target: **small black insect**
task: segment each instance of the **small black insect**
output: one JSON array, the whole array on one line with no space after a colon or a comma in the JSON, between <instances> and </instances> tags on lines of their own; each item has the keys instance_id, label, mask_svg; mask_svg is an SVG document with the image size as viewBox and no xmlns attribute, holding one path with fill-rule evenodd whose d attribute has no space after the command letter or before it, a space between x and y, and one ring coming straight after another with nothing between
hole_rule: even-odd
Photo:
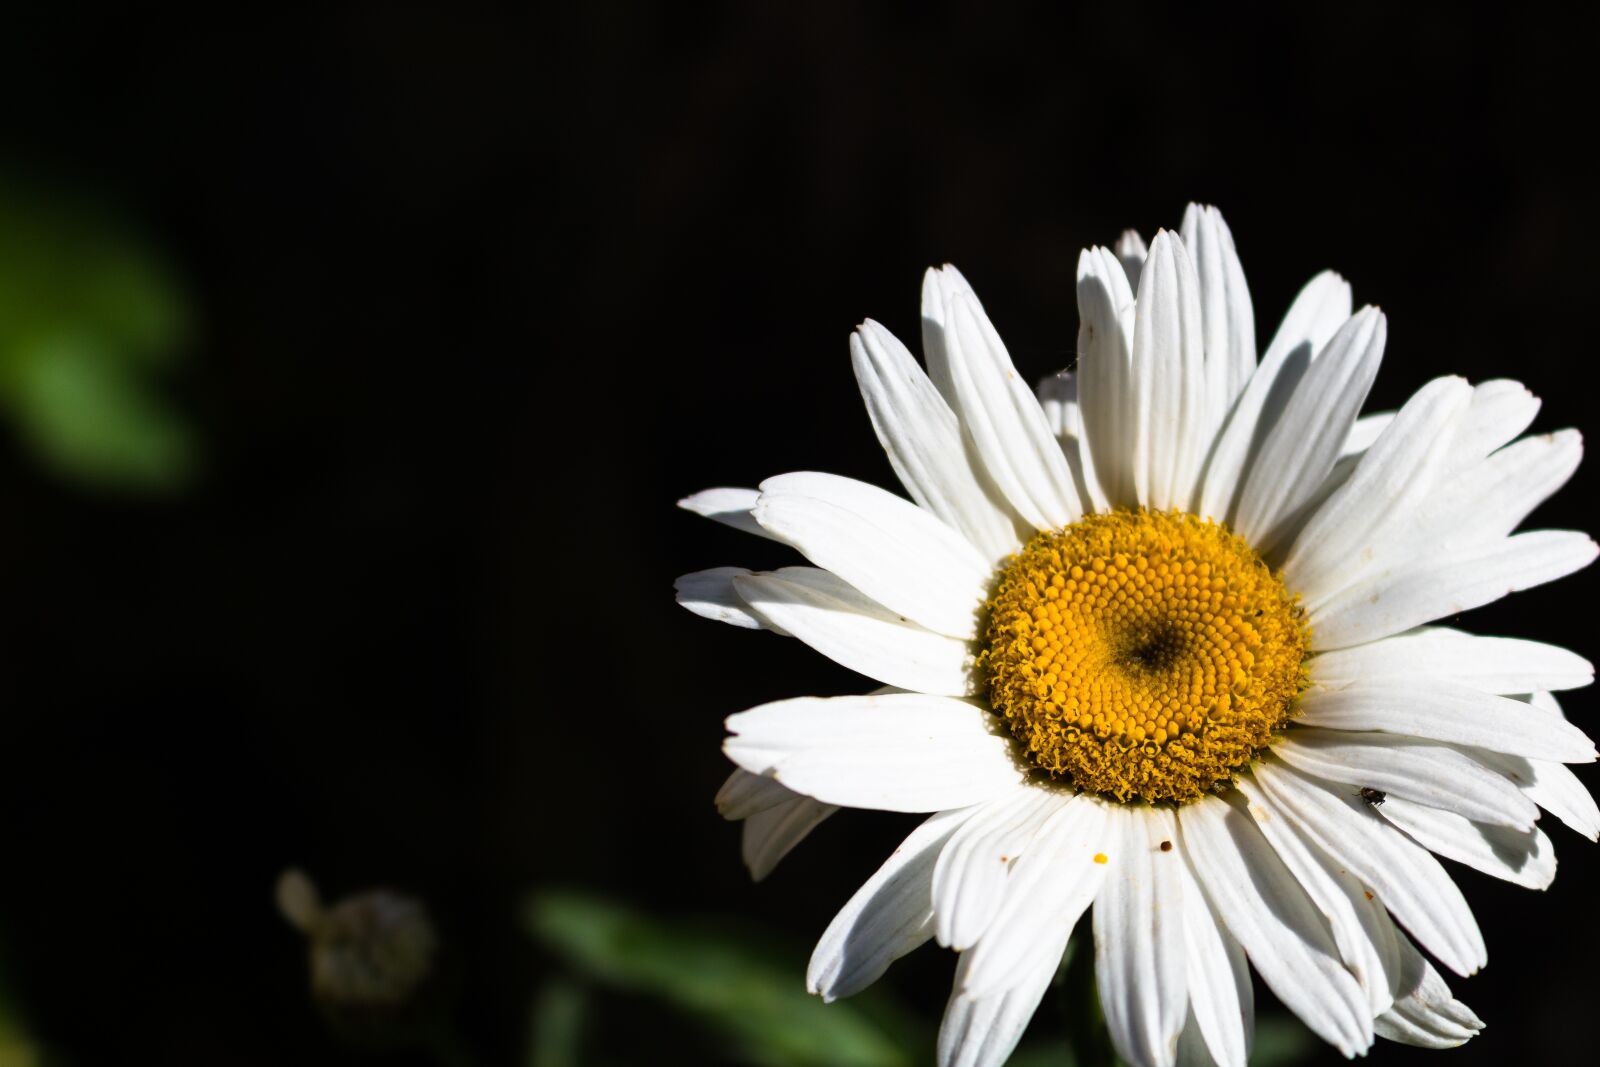
<instances>
[{"instance_id":1,"label":"small black insect","mask_svg":"<svg viewBox=\"0 0 1600 1067\"><path fill-rule=\"evenodd\" d=\"M1374 807L1380 806L1386 801L1386 792L1370 787L1362 787L1357 795L1365 802Z\"/></svg>"}]
</instances>

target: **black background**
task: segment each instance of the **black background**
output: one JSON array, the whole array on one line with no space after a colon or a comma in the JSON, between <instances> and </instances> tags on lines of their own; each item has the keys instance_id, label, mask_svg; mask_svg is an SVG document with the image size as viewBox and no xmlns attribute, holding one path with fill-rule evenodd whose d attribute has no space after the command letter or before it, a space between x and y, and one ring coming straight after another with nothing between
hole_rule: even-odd
<instances>
[{"instance_id":1,"label":"black background","mask_svg":"<svg viewBox=\"0 0 1600 1067\"><path fill-rule=\"evenodd\" d=\"M1072 269L1081 246L1177 223L1189 198L1219 204L1232 224L1265 338L1303 281L1330 266L1391 315L1388 356L1369 408L1391 408L1432 375L1517 376L1546 400L1535 428L1592 427L1593 26L1524 10L1478 17L1462 6L1201 13L1116 4L1074 13L1049 5L582 5L509 14L373 6L215 26L173 16L34 13L0 44L7 164L111 202L160 240L184 275L201 319L193 360L174 387L205 433L207 472L193 493L167 501L95 496L46 478L11 447L0 458L0 706L1 960L33 1029L77 1062L350 1063L307 1006L300 941L272 909L272 879L299 862L333 894L389 883L424 895L463 958L462 1027L484 1063L516 1062L542 959L515 927L523 892L550 884L612 892L664 913L737 913L812 938L907 823L878 815L832 820L763 886L750 888L737 861L737 831L714 816L723 715L780 695L857 690L861 682L794 644L693 619L671 604L675 574L724 563L771 565L775 549L673 509L684 493L805 468L890 480L853 387L844 340L867 314L914 340L921 269L952 260L970 277L1028 377L1069 363L1075 338ZM1537 895L1458 871L1490 941L1491 967L1454 987L1490 1024L1451 1064L1588 1062L1597 866L1593 847L1549 819L1563 865L1553 889ZM1474 613L1470 628L1553 640L1595 656L1595 571ZM904 996L932 1013L951 961L930 947L891 975ZM1593 465L1536 517L1539 525L1592 528ZM1595 698L1584 691L1566 705L1592 732ZM1383 1043L1381 1063L1424 1055Z\"/></svg>"}]
</instances>

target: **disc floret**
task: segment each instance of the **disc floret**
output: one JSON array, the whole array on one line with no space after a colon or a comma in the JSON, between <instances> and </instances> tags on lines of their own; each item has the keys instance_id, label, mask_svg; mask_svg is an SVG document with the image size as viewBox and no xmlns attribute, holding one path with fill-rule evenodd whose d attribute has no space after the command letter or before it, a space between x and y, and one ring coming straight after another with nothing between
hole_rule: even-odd
<instances>
[{"instance_id":1,"label":"disc floret","mask_svg":"<svg viewBox=\"0 0 1600 1067\"><path fill-rule=\"evenodd\" d=\"M1003 565L987 614L987 647L979 659L991 701L1038 768L1079 788L1125 800L1185 802L1199 798L1228 781L1271 743L1293 712L1294 699L1305 684L1308 635L1301 611L1282 581L1248 544L1221 525L1185 513L1138 511L1091 515L1060 530L1041 532Z\"/></svg>"}]
</instances>

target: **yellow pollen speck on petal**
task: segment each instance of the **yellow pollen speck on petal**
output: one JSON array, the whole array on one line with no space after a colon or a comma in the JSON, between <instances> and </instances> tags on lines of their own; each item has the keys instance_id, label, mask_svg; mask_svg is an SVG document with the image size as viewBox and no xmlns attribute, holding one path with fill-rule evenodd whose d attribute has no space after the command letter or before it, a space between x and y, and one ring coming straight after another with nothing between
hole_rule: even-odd
<instances>
[{"instance_id":1,"label":"yellow pollen speck on petal","mask_svg":"<svg viewBox=\"0 0 1600 1067\"><path fill-rule=\"evenodd\" d=\"M1295 699L1306 683L1305 659L1310 639L1297 601L1248 544L1220 525L1183 513L1139 511L1091 515L1063 529L1040 533L1003 565L987 608L986 647L979 659L993 710L1003 716L1037 768L1082 790L1126 800L1187 802L1198 799L1227 782L1272 742L1292 713Z\"/></svg>"},{"instance_id":2,"label":"yellow pollen speck on petal","mask_svg":"<svg viewBox=\"0 0 1600 1067\"><path fill-rule=\"evenodd\" d=\"M1097 864L1106 864L1108 861L1108 857L1103 853L1096 853L1093 857L1093 862Z\"/></svg>"}]
</instances>

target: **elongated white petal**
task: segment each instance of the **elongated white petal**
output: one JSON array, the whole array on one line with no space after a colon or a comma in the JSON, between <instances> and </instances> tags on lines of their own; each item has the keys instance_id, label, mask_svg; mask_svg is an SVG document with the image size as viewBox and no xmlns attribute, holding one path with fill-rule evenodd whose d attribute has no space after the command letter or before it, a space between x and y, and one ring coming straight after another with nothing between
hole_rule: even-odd
<instances>
[{"instance_id":1,"label":"elongated white petal","mask_svg":"<svg viewBox=\"0 0 1600 1067\"><path fill-rule=\"evenodd\" d=\"M715 803L720 816L729 820L743 820L761 811L767 810L794 798L797 794L772 778L754 774L736 767L716 794Z\"/></svg>"},{"instance_id":2,"label":"elongated white petal","mask_svg":"<svg viewBox=\"0 0 1600 1067\"><path fill-rule=\"evenodd\" d=\"M1115 245L1115 255L1117 260L1124 269L1130 290L1136 289L1139 284L1142 270L1148 254L1147 245L1137 231L1131 229L1123 231Z\"/></svg>"},{"instance_id":3,"label":"elongated white petal","mask_svg":"<svg viewBox=\"0 0 1600 1067\"><path fill-rule=\"evenodd\" d=\"M1488 693L1515 694L1580 687L1593 682L1594 667L1581 656L1556 646L1528 640L1474 635L1450 628L1424 627L1407 633L1317 655L1309 663L1314 685L1333 690L1358 683L1444 679Z\"/></svg>"},{"instance_id":4,"label":"elongated white petal","mask_svg":"<svg viewBox=\"0 0 1600 1067\"><path fill-rule=\"evenodd\" d=\"M1198 275L1204 340L1207 405L1209 409L1208 434L1217 432L1257 366L1254 314L1249 292L1231 233L1216 207L1189 204L1180 230Z\"/></svg>"},{"instance_id":5,"label":"elongated white petal","mask_svg":"<svg viewBox=\"0 0 1600 1067\"><path fill-rule=\"evenodd\" d=\"M1393 537L1387 551L1397 559L1425 554L1430 543L1461 545L1491 541L1510 534L1532 511L1562 487L1577 469L1583 453L1582 435L1571 429L1525 438L1508 445L1451 479L1434 492L1416 515L1413 528Z\"/></svg>"},{"instance_id":6,"label":"elongated white petal","mask_svg":"<svg viewBox=\"0 0 1600 1067\"><path fill-rule=\"evenodd\" d=\"M1469 748L1465 753L1486 767L1503 775L1516 784L1529 799L1555 816L1576 832L1593 840L1600 839L1600 809L1584 784L1565 765ZM1548 692L1538 692L1524 698L1535 712L1564 719L1559 703Z\"/></svg>"},{"instance_id":7,"label":"elongated white petal","mask_svg":"<svg viewBox=\"0 0 1600 1067\"><path fill-rule=\"evenodd\" d=\"M1389 509L1394 518L1382 524L1342 569L1329 560L1326 575L1314 583L1294 577L1311 611L1341 590L1382 569L1402 570L1414 560L1432 558L1443 549L1462 550L1495 543L1511 532L1534 508L1556 491L1574 473L1582 453L1581 437L1573 430L1521 440L1504 448L1435 488L1420 502L1386 503L1375 496L1366 506Z\"/></svg>"},{"instance_id":8,"label":"elongated white petal","mask_svg":"<svg viewBox=\"0 0 1600 1067\"><path fill-rule=\"evenodd\" d=\"M724 751L737 765L753 773L769 775L796 792L840 806L910 812L926 812L974 805L1012 789L1023 777L1011 755L1008 739L993 731L986 712L961 700L917 694L891 694L879 696L791 699L768 704L728 717Z\"/></svg>"},{"instance_id":9,"label":"elongated white petal","mask_svg":"<svg viewBox=\"0 0 1600 1067\"><path fill-rule=\"evenodd\" d=\"M1375 1021L1375 1029L1380 1037L1410 1045L1438 1049L1460 1046L1483 1028L1483 1022L1464 1004L1454 998L1448 986L1410 941L1402 935L1398 938L1401 946L1402 969L1396 984L1394 1007Z\"/></svg>"},{"instance_id":10,"label":"elongated white petal","mask_svg":"<svg viewBox=\"0 0 1600 1067\"><path fill-rule=\"evenodd\" d=\"M971 813L964 811L945 811L932 816L913 831L835 916L819 941L811 957L806 978L808 990L829 1002L861 991L881 976L892 962L924 943L932 936L931 875L939 850Z\"/></svg>"},{"instance_id":11,"label":"elongated white petal","mask_svg":"<svg viewBox=\"0 0 1600 1067\"><path fill-rule=\"evenodd\" d=\"M1391 976L1398 962L1393 927L1383 909L1361 883L1296 830L1286 812L1247 774L1236 780L1251 817L1326 920L1342 959L1366 992L1373 1015L1387 1011L1392 1003Z\"/></svg>"},{"instance_id":12,"label":"elongated white petal","mask_svg":"<svg viewBox=\"0 0 1600 1067\"><path fill-rule=\"evenodd\" d=\"M1023 786L1013 793L987 803L954 835L941 854L935 869L933 887L937 942L962 951L974 943L992 920L1005 889L1011 867L1031 842L1042 824L1064 803L1064 797L1053 791Z\"/></svg>"},{"instance_id":13,"label":"elongated white petal","mask_svg":"<svg viewBox=\"0 0 1600 1067\"><path fill-rule=\"evenodd\" d=\"M1598 548L1585 534L1568 531L1544 530L1518 534L1486 546L1441 551L1432 556L1408 561L1404 566L1385 570L1348 587L1308 613L1314 649L1337 649L1390 636L1422 624L1496 601L1505 595L1555 580L1582 568L1593 560Z\"/></svg>"},{"instance_id":14,"label":"elongated white petal","mask_svg":"<svg viewBox=\"0 0 1600 1067\"><path fill-rule=\"evenodd\" d=\"M1338 331L1306 371L1277 422L1265 437L1240 494L1234 530L1262 552L1275 545L1280 527L1293 518L1332 469L1376 375L1386 339L1386 321L1381 312L1369 307L1356 314Z\"/></svg>"},{"instance_id":15,"label":"elongated white petal","mask_svg":"<svg viewBox=\"0 0 1600 1067\"><path fill-rule=\"evenodd\" d=\"M1122 267L1107 249L1097 247L1081 252L1077 269L1079 399L1087 452L1107 501L1114 506L1137 506L1134 469L1143 465L1143 442L1137 437L1130 361L1134 321L1134 295Z\"/></svg>"},{"instance_id":16,"label":"elongated white petal","mask_svg":"<svg viewBox=\"0 0 1600 1067\"><path fill-rule=\"evenodd\" d=\"M764 538L777 539L757 523L751 514L759 495L758 490L743 488L719 487L701 491L678 501L679 507L709 519Z\"/></svg>"},{"instance_id":17,"label":"elongated white petal","mask_svg":"<svg viewBox=\"0 0 1600 1067\"><path fill-rule=\"evenodd\" d=\"M1461 428L1455 460L1447 474L1454 474L1479 462L1526 430L1540 409L1540 401L1521 383L1509 380L1497 379L1481 382L1475 387L1473 401Z\"/></svg>"},{"instance_id":18,"label":"elongated white petal","mask_svg":"<svg viewBox=\"0 0 1600 1067\"><path fill-rule=\"evenodd\" d=\"M1374 412L1359 417L1353 425L1341 449L1341 459L1360 455L1370 448L1392 423L1398 412Z\"/></svg>"},{"instance_id":19,"label":"elongated white petal","mask_svg":"<svg viewBox=\"0 0 1600 1067\"><path fill-rule=\"evenodd\" d=\"M1386 799L1377 809L1384 819L1404 831L1414 840L1431 851L1490 875L1527 888L1541 890L1549 886L1556 875L1556 859L1553 848L1546 835L1536 827L1526 831L1472 822L1458 815L1396 797Z\"/></svg>"},{"instance_id":20,"label":"elongated white petal","mask_svg":"<svg viewBox=\"0 0 1600 1067\"><path fill-rule=\"evenodd\" d=\"M1196 1028L1212 1062L1221 1067L1246 1067L1254 1028L1253 987L1244 951L1233 937L1221 928L1186 860L1182 863L1184 950L1190 1005L1189 1026ZM1184 1064L1184 1038L1179 1039L1179 1064Z\"/></svg>"},{"instance_id":21,"label":"elongated white petal","mask_svg":"<svg viewBox=\"0 0 1600 1067\"><path fill-rule=\"evenodd\" d=\"M1164 231L1155 235L1142 274L1136 302L1130 364L1132 408L1119 414L1134 421L1137 458L1133 471L1135 491L1140 504L1156 511L1186 507L1196 485L1209 438L1204 357L1204 335L1201 320L1198 277L1181 239Z\"/></svg>"},{"instance_id":22,"label":"elongated white petal","mask_svg":"<svg viewBox=\"0 0 1600 1067\"><path fill-rule=\"evenodd\" d=\"M976 615L986 595L992 566L982 553L929 512L876 486L829 474L801 471L764 480L754 514L763 527L794 547L814 563L834 573L879 604L927 628L954 637L974 637Z\"/></svg>"},{"instance_id":23,"label":"elongated white petal","mask_svg":"<svg viewBox=\"0 0 1600 1067\"><path fill-rule=\"evenodd\" d=\"M794 636L835 662L883 683L913 692L952 696L966 695L970 690L968 643L923 628L883 609L831 573L817 568L793 567L766 574L740 576L734 579L735 588L748 609L768 626Z\"/></svg>"},{"instance_id":24,"label":"elongated white petal","mask_svg":"<svg viewBox=\"0 0 1600 1067\"><path fill-rule=\"evenodd\" d=\"M754 881L763 881L784 857L824 820L838 810L838 806L829 804L793 793L790 798L775 806L753 814L743 821L741 843L742 857Z\"/></svg>"},{"instance_id":25,"label":"elongated white petal","mask_svg":"<svg viewBox=\"0 0 1600 1067\"><path fill-rule=\"evenodd\" d=\"M1182 857L1171 844L1178 834L1172 812L1154 807L1137 809L1115 804L1108 813L1116 840L1109 855L1115 865L1096 899L1093 914L1097 986L1109 1034L1120 1056L1134 1067L1167 1067L1175 1062L1177 1038L1187 1015L1188 995L1184 950Z\"/></svg>"},{"instance_id":26,"label":"elongated white petal","mask_svg":"<svg viewBox=\"0 0 1600 1067\"><path fill-rule=\"evenodd\" d=\"M1415 393L1362 457L1348 479L1320 505L1297 536L1284 561L1285 578L1309 603L1339 589L1371 562L1374 542L1390 528L1405 523L1434 487L1436 477L1453 444L1457 427L1471 402L1473 390L1463 378L1437 378Z\"/></svg>"},{"instance_id":27,"label":"elongated white petal","mask_svg":"<svg viewBox=\"0 0 1600 1067\"><path fill-rule=\"evenodd\" d=\"M940 1030L937 1050L939 1067L1001 1067L1015 1048L1056 973L1066 941L1057 931L1049 935L1053 940L1008 988L980 998L964 990L963 971L968 959L963 957Z\"/></svg>"},{"instance_id":28,"label":"elongated white petal","mask_svg":"<svg viewBox=\"0 0 1600 1067\"><path fill-rule=\"evenodd\" d=\"M949 376L967 429L991 478L1019 515L1039 529L1065 526L1083 514L1065 455L1047 423L1036 396L1016 370L1004 346L976 298L960 287L947 292L945 341L949 356Z\"/></svg>"},{"instance_id":29,"label":"elongated white petal","mask_svg":"<svg viewBox=\"0 0 1600 1067\"><path fill-rule=\"evenodd\" d=\"M1537 808L1513 783L1448 745L1375 733L1350 733L1297 725L1273 750L1280 758L1295 767L1329 781L1349 784L1352 795L1362 788L1373 788L1456 813L1475 820L1527 829L1537 820Z\"/></svg>"},{"instance_id":30,"label":"elongated white petal","mask_svg":"<svg viewBox=\"0 0 1600 1067\"><path fill-rule=\"evenodd\" d=\"M1252 770L1255 779L1300 832L1371 889L1386 908L1437 958L1461 975L1474 973L1487 962L1487 952L1478 925L1460 891L1432 854L1383 821L1365 803L1347 794L1342 788L1312 780L1290 766L1270 756Z\"/></svg>"},{"instance_id":31,"label":"elongated white petal","mask_svg":"<svg viewBox=\"0 0 1600 1067\"><path fill-rule=\"evenodd\" d=\"M964 437L958 418L905 346L882 326L868 319L850 339L852 363L873 427L897 476L913 499L957 531L991 560L1000 558L1019 546L1018 520L984 470L969 439Z\"/></svg>"},{"instance_id":32,"label":"elongated white petal","mask_svg":"<svg viewBox=\"0 0 1600 1067\"><path fill-rule=\"evenodd\" d=\"M747 629L764 629L763 622L749 611L734 589L734 578L751 574L748 569L736 567L719 567L680 576L674 583L677 603L692 613L702 617Z\"/></svg>"},{"instance_id":33,"label":"elongated white petal","mask_svg":"<svg viewBox=\"0 0 1600 1067\"><path fill-rule=\"evenodd\" d=\"M1093 514L1111 510L1108 498L1100 484L1090 445L1085 435L1081 406L1078 400L1078 380L1075 372L1062 370L1041 380L1035 388L1050 427L1061 442L1079 495Z\"/></svg>"},{"instance_id":34,"label":"elongated white petal","mask_svg":"<svg viewBox=\"0 0 1600 1067\"><path fill-rule=\"evenodd\" d=\"M1081 795L1072 798L1051 816L1013 867L1002 903L982 936L966 954L957 989L979 999L1012 987L1053 951L1057 956L1074 926L1102 888L1114 843L1106 803Z\"/></svg>"},{"instance_id":35,"label":"elongated white petal","mask_svg":"<svg viewBox=\"0 0 1600 1067\"><path fill-rule=\"evenodd\" d=\"M1183 852L1211 907L1245 951L1265 983L1313 1032L1349 1057L1368 1049L1374 1039L1366 994L1344 966L1324 921L1294 877L1245 814L1219 799L1209 798L1183 806L1178 815Z\"/></svg>"},{"instance_id":36,"label":"elongated white petal","mask_svg":"<svg viewBox=\"0 0 1600 1067\"><path fill-rule=\"evenodd\" d=\"M1592 761L1597 756L1594 745L1580 730L1565 721L1529 711L1526 703L1439 679L1394 680L1359 682L1336 688L1314 686L1301 695L1298 721L1307 726L1348 731L1373 731L1472 746L1529 757L1567 763Z\"/></svg>"},{"instance_id":37,"label":"elongated white petal","mask_svg":"<svg viewBox=\"0 0 1600 1067\"><path fill-rule=\"evenodd\" d=\"M1303 375L1340 326L1350 318L1352 305L1349 283L1333 272L1324 272L1315 277L1301 290L1236 403L1207 463L1198 511L1203 516L1231 523L1236 512L1239 494L1267 436L1280 420Z\"/></svg>"}]
</instances>

